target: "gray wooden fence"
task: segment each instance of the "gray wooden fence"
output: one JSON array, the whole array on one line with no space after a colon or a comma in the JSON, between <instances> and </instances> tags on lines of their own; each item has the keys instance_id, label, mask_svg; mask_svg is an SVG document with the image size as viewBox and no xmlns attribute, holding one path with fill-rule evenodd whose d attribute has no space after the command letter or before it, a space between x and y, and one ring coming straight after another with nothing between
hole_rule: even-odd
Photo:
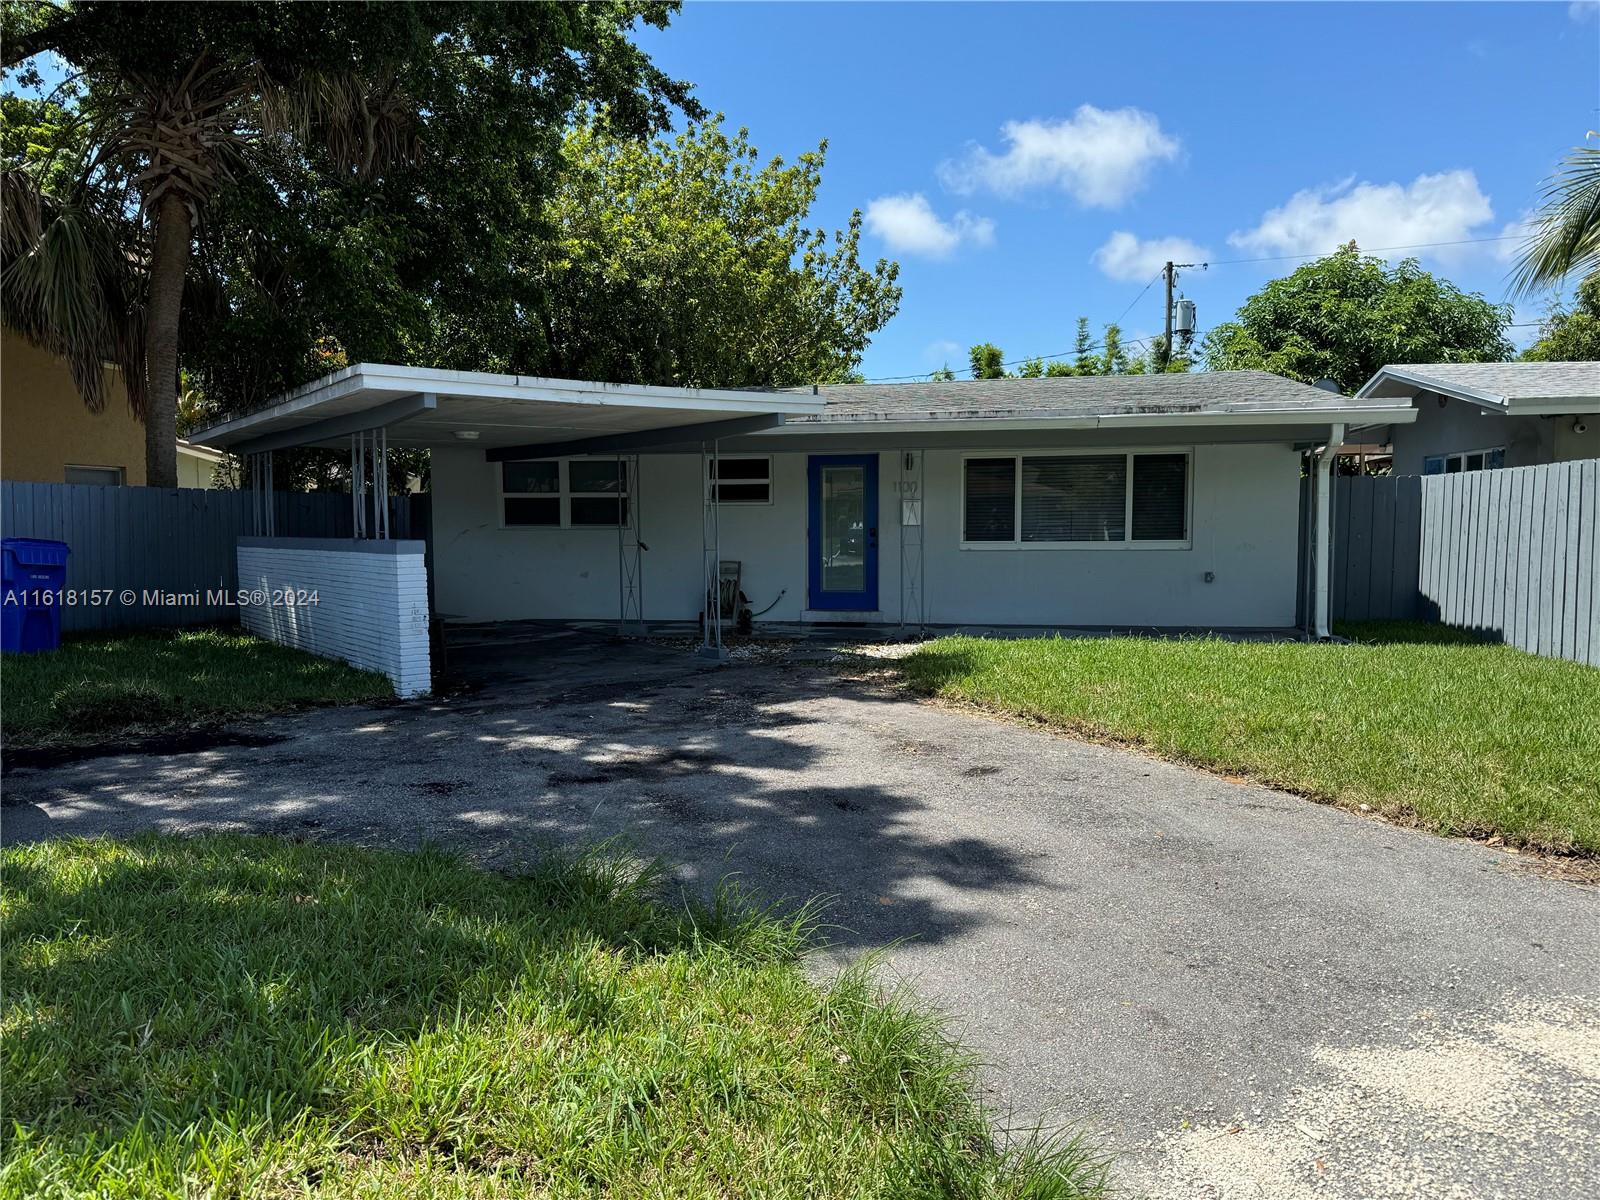
<instances>
[{"instance_id":1,"label":"gray wooden fence","mask_svg":"<svg viewBox=\"0 0 1600 1200\"><path fill-rule=\"evenodd\" d=\"M1423 477L1340 478L1336 485L1332 588L1333 613L1340 619L1424 619L1472 630L1538 654L1600 665L1600 459L1541 466Z\"/></svg>"},{"instance_id":2,"label":"gray wooden fence","mask_svg":"<svg viewBox=\"0 0 1600 1200\"><path fill-rule=\"evenodd\" d=\"M63 605L63 629L73 631L127 627L196 625L236 619L236 607L216 600L237 589L236 537L255 533L253 495L247 491L120 487L3 481L0 485L0 531L5 535L60 540L71 547L66 576L69 603ZM353 533L349 495L282 492L273 494L275 531L279 536L350 537ZM398 538L412 536L409 497L398 497L391 501L391 533Z\"/></svg>"}]
</instances>

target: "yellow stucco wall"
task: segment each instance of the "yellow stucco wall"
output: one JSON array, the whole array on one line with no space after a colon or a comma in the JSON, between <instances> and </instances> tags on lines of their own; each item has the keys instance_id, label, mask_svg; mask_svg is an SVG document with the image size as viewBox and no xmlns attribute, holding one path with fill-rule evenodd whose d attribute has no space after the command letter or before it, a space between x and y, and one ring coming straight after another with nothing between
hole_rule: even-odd
<instances>
[{"instance_id":1,"label":"yellow stucco wall","mask_svg":"<svg viewBox=\"0 0 1600 1200\"><path fill-rule=\"evenodd\" d=\"M64 482L66 465L122 467L127 485L145 484L144 427L129 410L124 388L114 373L104 410L93 414L86 408L63 361L36 348L20 336L6 329L0 342L0 475L7 479L42 482Z\"/></svg>"}]
</instances>

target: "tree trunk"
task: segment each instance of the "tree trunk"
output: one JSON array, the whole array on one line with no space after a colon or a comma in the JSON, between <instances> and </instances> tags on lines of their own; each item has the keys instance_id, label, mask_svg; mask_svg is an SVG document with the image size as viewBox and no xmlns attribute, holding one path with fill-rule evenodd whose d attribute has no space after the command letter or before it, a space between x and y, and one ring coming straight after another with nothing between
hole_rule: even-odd
<instances>
[{"instance_id":1,"label":"tree trunk","mask_svg":"<svg viewBox=\"0 0 1600 1200\"><path fill-rule=\"evenodd\" d=\"M170 192L160 200L155 212L155 229L146 318L146 348L147 374L145 419L147 486L176 488L176 421L178 390L178 340L184 288L192 234L189 210L180 196Z\"/></svg>"}]
</instances>

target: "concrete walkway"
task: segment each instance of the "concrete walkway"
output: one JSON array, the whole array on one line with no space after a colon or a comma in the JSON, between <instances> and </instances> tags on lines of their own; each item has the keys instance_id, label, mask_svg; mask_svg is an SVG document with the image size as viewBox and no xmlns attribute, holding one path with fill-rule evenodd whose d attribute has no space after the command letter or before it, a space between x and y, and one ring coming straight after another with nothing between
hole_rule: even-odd
<instances>
[{"instance_id":1,"label":"concrete walkway","mask_svg":"<svg viewBox=\"0 0 1600 1200\"><path fill-rule=\"evenodd\" d=\"M891 942L890 969L949 1010L985 1063L990 1100L1017 1122L1069 1122L1118 1154L1117 1179L1135 1191L1173 1197L1589 1197L1600 1172L1600 890L1543 878L1498 851L1420 834L1132 754L922 704L794 658L700 667L674 647L611 644L585 633L535 630L453 650L477 688L436 703L319 711L257 727L249 743L168 755L134 754L13 771L5 778L4 838L230 827L405 847L425 838L510 869L548 845L623 834L699 888L730 872L774 898L834 897L819 970Z\"/></svg>"}]
</instances>

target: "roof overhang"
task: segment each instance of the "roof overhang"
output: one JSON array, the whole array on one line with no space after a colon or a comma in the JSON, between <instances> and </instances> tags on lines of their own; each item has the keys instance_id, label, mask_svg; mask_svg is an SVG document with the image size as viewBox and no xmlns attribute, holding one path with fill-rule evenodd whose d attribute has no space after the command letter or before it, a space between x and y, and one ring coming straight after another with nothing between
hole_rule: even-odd
<instances>
[{"instance_id":1,"label":"roof overhang","mask_svg":"<svg viewBox=\"0 0 1600 1200\"><path fill-rule=\"evenodd\" d=\"M1530 416L1559 416L1591 413L1595 411L1600 398L1592 397L1521 395L1509 396L1443 379L1407 367L1384 366L1357 393L1358 398L1383 399L1414 398L1429 393L1463 401L1503 415Z\"/></svg>"},{"instance_id":2,"label":"roof overhang","mask_svg":"<svg viewBox=\"0 0 1600 1200\"><path fill-rule=\"evenodd\" d=\"M292 392L259 411L214 425L190 435L190 442L243 454L297 446L342 448L350 434L367 429L385 428L389 447L473 447L491 451L535 445L546 448L572 443L593 447L610 438L626 438L631 444L682 444L714 433L723 423L744 418L765 418L767 423L780 424L785 416L819 413L825 401L819 396L789 393L628 385L363 363L343 369Z\"/></svg>"},{"instance_id":3,"label":"roof overhang","mask_svg":"<svg viewBox=\"0 0 1600 1200\"><path fill-rule=\"evenodd\" d=\"M1261 426L1330 427L1334 424L1367 426L1410 423L1416 421L1417 411L1409 402L1395 405L1372 404L1222 412L1153 412L1090 414L1032 413L1003 414L929 415L909 417L867 415L791 421L761 436L786 437L896 432L952 432L978 430L1026 432L1040 430L1093 429L1155 430Z\"/></svg>"}]
</instances>

